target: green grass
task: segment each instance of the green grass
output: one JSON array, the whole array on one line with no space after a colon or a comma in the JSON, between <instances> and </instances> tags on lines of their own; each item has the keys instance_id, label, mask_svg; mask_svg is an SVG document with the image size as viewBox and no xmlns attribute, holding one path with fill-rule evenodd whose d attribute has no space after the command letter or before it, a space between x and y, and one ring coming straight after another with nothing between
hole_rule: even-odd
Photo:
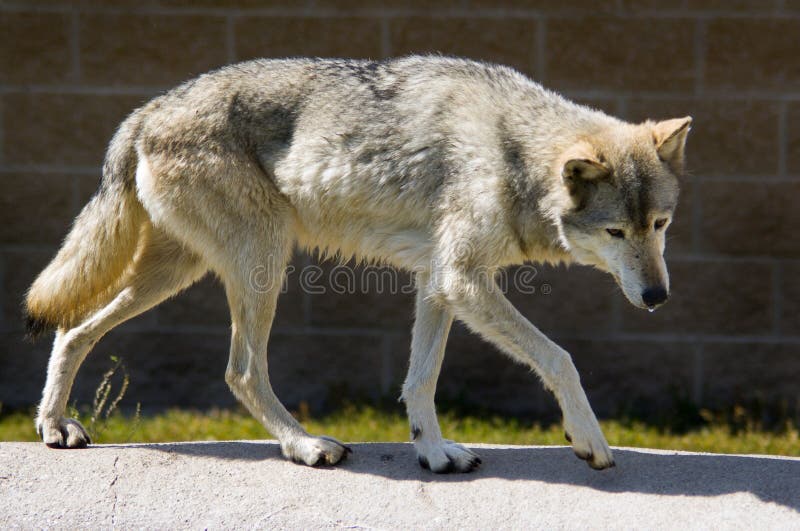
<instances>
[{"instance_id":1,"label":"green grass","mask_svg":"<svg viewBox=\"0 0 800 531\"><path fill-rule=\"evenodd\" d=\"M796 426L789 423L780 430L768 431L749 426L734 430L726 423L710 421L707 425L681 433L635 421L608 420L601 423L610 445L727 453L768 454L800 456L800 435ZM80 416L85 425L96 432L95 442L104 443L137 442L159 442L199 440L264 439L271 437L249 414L239 411L217 410L201 412L176 409L135 419L117 413L89 427L89 414ZM561 425L544 426L500 416L467 416L445 411L439 417L445 437L464 442L503 444L566 445ZM409 436L407 421L401 412L390 412L366 406L347 406L327 416L311 417L303 411L298 415L310 433L325 434L346 441L407 441ZM0 441L37 441L31 414L17 412L0 415Z\"/></svg>"}]
</instances>

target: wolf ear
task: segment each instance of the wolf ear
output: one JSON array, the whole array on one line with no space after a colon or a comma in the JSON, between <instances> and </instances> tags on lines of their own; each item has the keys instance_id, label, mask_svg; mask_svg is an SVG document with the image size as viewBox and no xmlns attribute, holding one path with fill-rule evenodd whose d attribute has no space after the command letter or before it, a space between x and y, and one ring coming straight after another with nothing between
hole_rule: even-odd
<instances>
[{"instance_id":1,"label":"wolf ear","mask_svg":"<svg viewBox=\"0 0 800 531\"><path fill-rule=\"evenodd\" d=\"M585 207L591 192L594 188L597 180L604 178L610 175L611 169L598 159L592 156L586 156L581 158L570 158L564 164L562 171L562 175L563 181L573 201L578 209Z\"/></svg>"},{"instance_id":2,"label":"wolf ear","mask_svg":"<svg viewBox=\"0 0 800 531\"><path fill-rule=\"evenodd\" d=\"M653 127L654 142L659 158L666 163L674 173L682 173L684 164L684 149L687 136L691 128L692 118L688 117L667 120L656 123Z\"/></svg>"}]
</instances>

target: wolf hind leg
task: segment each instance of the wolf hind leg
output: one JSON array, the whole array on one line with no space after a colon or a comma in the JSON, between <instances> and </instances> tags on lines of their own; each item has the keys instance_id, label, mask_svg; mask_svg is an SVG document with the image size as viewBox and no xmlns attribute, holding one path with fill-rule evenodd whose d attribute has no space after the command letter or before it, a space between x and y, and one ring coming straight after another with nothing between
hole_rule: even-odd
<instances>
[{"instance_id":1,"label":"wolf hind leg","mask_svg":"<svg viewBox=\"0 0 800 531\"><path fill-rule=\"evenodd\" d=\"M439 306L430 300L429 279L427 275L417 274L416 314L412 334L412 346L409 370L403 387L402 398L405 403L411 428L411 437L415 447L420 465L437 473L456 472L469 472L481 464L481 460L474 452L459 444L443 439L436 415L434 400L436 385L444 355L446 342L453 318L452 314L445 308Z\"/></svg>"},{"instance_id":2,"label":"wolf hind leg","mask_svg":"<svg viewBox=\"0 0 800 531\"><path fill-rule=\"evenodd\" d=\"M58 329L49 361L46 382L36 421L37 432L48 446L58 448L81 448L90 443L89 435L77 420L65 418L65 411L74 379L81 364L97 341L112 328L156 305L160 302L184 289L200 278L207 271L200 260L162 232L148 224L144 229L139 249L123 284L123 288L111 302L91 315L79 325L69 330Z\"/></svg>"},{"instance_id":3,"label":"wolf hind leg","mask_svg":"<svg viewBox=\"0 0 800 531\"><path fill-rule=\"evenodd\" d=\"M269 381L267 349L271 326L275 315L276 305L286 266L291 254L291 239L286 225L274 214L271 220L262 220L263 226L255 220L250 221L251 227L240 227L239 236L225 255L232 258L220 272L226 290L232 318L232 337L229 361L225 377L233 393L262 425L279 440L283 455L288 459L311 466L336 464L345 458L351 449L332 438L311 436L286 409L275 394Z\"/></svg>"}]
</instances>

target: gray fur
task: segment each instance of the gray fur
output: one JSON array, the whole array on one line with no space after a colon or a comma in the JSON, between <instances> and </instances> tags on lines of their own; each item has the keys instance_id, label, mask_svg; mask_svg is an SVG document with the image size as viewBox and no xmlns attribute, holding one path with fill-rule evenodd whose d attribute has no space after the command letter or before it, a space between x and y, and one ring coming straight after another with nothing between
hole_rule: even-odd
<instances>
[{"instance_id":1,"label":"gray fur","mask_svg":"<svg viewBox=\"0 0 800 531\"><path fill-rule=\"evenodd\" d=\"M470 449L442 438L432 399L452 319L460 319L508 355L535 370L560 403L575 452L595 468L613 467L613 458L584 393L570 356L519 314L495 287L492 275L498 268L527 261L576 262L591 265L613 274L631 303L641 308L662 303L670 286L663 259L664 233L674 210L690 118L631 124L568 101L510 68L454 58L415 56L378 62L342 60L257 60L224 67L188 82L138 108L121 126L108 149L101 192L80 216L60 253L30 289L27 304L31 320L59 324L38 421L45 443L67 447L85 443L72 420L62 417L76 370L93 344L111 328L173 295L212 270L224 281L232 316L232 343L226 379L235 395L279 440L287 458L311 465L338 463L348 450L334 439L310 436L278 401L268 380L267 345L281 278L294 244L335 256L380 261L414 272L418 290L409 372L402 391L420 461L435 472L470 471L481 461ZM264 266L275 282L271 289L254 291L249 274ZM75 256L88 260L77 267Z\"/></svg>"}]
</instances>

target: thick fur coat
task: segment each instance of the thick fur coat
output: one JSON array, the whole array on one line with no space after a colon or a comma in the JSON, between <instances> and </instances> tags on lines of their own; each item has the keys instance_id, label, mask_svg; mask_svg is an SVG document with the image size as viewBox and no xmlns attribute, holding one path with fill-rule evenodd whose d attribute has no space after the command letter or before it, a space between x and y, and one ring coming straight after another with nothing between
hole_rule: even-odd
<instances>
[{"instance_id":1,"label":"thick fur coat","mask_svg":"<svg viewBox=\"0 0 800 531\"><path fill-rule=\"evenodd\" d=\"M259 60L228 66L191 80L134 111L119 128L108 149L101 188L79 216L59 252L30 288L26 304L31 330L58 329L37 424L48 445L74 447L89 443L84 429L63 415L75 373L94 343L111 328L174 295L211 270L224 282L232 316L232 343L226 379L236 395L279 441L286 457L311 465L337 463L348 449L334 439L310 436L276 399L267 377L267 343L281 279L295 243L330 255L379 261L414 272L418 290L409 373L402 392L421 464L437 472L471 470L481 461L470 449L443 439L436 419L433 396L451 322L457 317L516 360L534 369L558 399L575 452L597 469L613 465L612 455L587 400L569 355L528 322L493 285L497 268L529 261L589 263L613 275L632 305L653 309L666 300L670 286L663 258L664 234L675 208L689 118L631 124L566 100L509 68L454 58L410 57L380 62L340 60ZM272 289L254 289L249 280L255 268L269 272Z\"/></svg>"}]
</instances>

